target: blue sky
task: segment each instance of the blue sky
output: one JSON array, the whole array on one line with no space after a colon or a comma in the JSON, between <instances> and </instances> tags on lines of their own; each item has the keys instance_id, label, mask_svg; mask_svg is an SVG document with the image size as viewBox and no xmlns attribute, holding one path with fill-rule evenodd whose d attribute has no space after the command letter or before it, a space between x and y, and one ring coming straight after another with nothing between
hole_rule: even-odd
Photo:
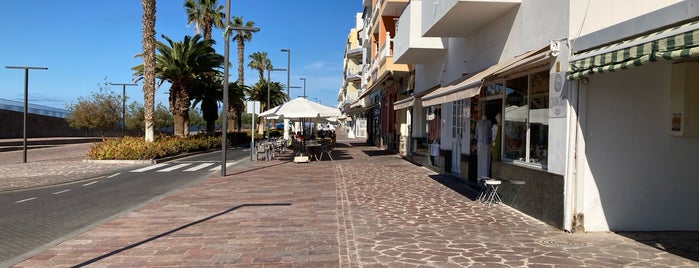
<instances>
[{"instance_id":1,"label":"blue sky","mask_svg":"<svg viewBox=\"0 0 699 268\"><path fill-rule=\"evenodd\" d=\"M141 0L90 1L82 0L48 1L42 0L6 1L0 11L3 28L0 38L0 98L18 101L23 101L24 75L22 70L5 69L5 66L42 66L49 70L29 70L29 103L59 108L64 108L79 97L88 97L105 81L116 83L131 83L133 78L130 68L141 63L139 58L132 57L141 50ZM342 63L345 41L350 28L354 27L356 13L361 12L362 5L360 0L336 0L330 1L308 0L231 0L231 16L242 16L245 21L252 21L261 29L245 47L245 82L249 85L257 81L257 72L247 67L248 55L254 52L267 52L275 68L287 68L287 53L279 51L283 48L291 49L291 86L304 86L299 77L306 77L306 94L310 100L316 100L326 105L337 106L337 94L342 82ZM156 39L162 41L161 33L176 41L182 40L184 36L195 34L193 25L188 26L182 0L157 0ZM128 102L143 102L141 84L137 87L127 87ZM235 65L231 69L231 81L237 80L237 58L235 44L231 41L230 60ZM220 31L215 29L212 36L216 41L216 51L223 55L224 42ZM167 105L167 83L156 91L156 101ZM272 80L286 84L287 72L272 72ZM291 98L303 95L303 89L291 88ZM110 86L111 90L121 94L122 86ZM225 5L225 0L219 0L220 5Z\"/></svg>"}]
</instances>

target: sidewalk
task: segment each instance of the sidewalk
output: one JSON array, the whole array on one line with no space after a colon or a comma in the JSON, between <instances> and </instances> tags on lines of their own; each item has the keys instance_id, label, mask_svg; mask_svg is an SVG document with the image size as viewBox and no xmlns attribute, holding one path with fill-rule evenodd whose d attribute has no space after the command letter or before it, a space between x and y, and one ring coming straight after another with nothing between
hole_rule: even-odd
<instances>
[{"instance_id":1,"label":"sidewalk","mask_svg":"<svg viewBox=\"0 0 699 268\"><path fill-rule=\"evenodd\" d=\"M366 146L349 139L338 129L338 144L333 154L335 160L297 164L291 162L288 154L285 159L257 162L246 168L229 170L225 178L216 174L198 183L121 216L20 263L15 267L272 267L465 267L472 266L495 267L627 267L698 267L699 261L698 235L694 233L629 233L624 236L610 233L568 234L542 223L504 205L487 206L473 200L473 192L454 179L414 165L395 155L386 155L374 147Z\"/></svg>"}]
</instances>

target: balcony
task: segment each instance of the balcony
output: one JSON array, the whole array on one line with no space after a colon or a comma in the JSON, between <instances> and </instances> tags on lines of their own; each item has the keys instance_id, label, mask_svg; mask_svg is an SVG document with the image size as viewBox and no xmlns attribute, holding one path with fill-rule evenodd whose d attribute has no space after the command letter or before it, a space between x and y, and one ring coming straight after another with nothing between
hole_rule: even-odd
<instances>
[{"instance_id":1,"label":"balcony","mask_svg":"<svg viewBox=\"0 0 699 268\"><path fill-rule=\"evenodd\" d=\"M345 80L351 82L359 81L361 78L362 71L362 67L360 66L350 66L352 67L347 67L347 69L345 75Z\"/></svg>"},{"instance_id":2,"label":"balcony","mask_svg":"<svg viewBox=\"0 0 699 268\"><path fill-rule=\"evenodd\" d=\"M423 1L411 1L400 17L396 30L396 35L394 39L394 62L402 64L417 64L422 63L440 56L445 53L445 42L443 38L435 37L421 37L422 13L422 9Z\"/></svg>"},{"instance_id":3,"label":"balcony","mask_svg":"<svg viewBox=\"0 0 699 268\"><path fill-rule=\"evenodd\" d=\"M422 36L427 37L462 37L466 36L473 31L495 20L513 8L517 7L521 4L521 0L435 0L423 3L422 16L423 20L422 25Z\"/></svg>"},{"instance_id":4,"label":"balcony","mask_svg":"<svg viewBox=\"0 0 699 268\"><path fill-rule=\"evenodd\" d=\"M386 42L378 49L378 53L373 59L370 66L370 74L368 79L369 89L373 88L381 82L391 74L395 72L409 72L408 64L398 64L394 63L393 58L393 41L390 37L390 33L386 31Z\"/></svg>"},{"instance_id":5,"label":"balcony","mask_svg":"<svg viewBox=\"0 0 699 268\"><path fill-rule=\"evenodd\" d=\"M410 1L408 0L381 0L380 15L383 16L387 16L398 17L403 11Z\"/></svg>"}]
</instances>

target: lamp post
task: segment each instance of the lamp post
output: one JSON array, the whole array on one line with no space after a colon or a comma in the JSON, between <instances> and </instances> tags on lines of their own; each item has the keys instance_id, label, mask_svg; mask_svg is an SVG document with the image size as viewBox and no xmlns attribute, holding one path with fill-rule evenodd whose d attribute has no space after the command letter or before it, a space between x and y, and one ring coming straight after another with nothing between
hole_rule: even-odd
<instances>
[{"instance_id":1,"label":"lamp post","mask_svg":"<svg viewBox=\"0 0 699 268\"><path fill-rule=\"evenodd\" d=\"M120 85L123 87L122 94L122 137L124 137L125 133L125 105L126 101L125 90L126 86L136 86L139 84L133 83L111 83L111 82L108 84L113 85Z\"/></svg>"},{"instance_id":2,"label":"lamp post","mask_svg":"<svg viewBox=\"0 0 699 268\"><path fill-rule=\"evenodd\" d=\"M270 109L270 88L271 80L270 75L271 71L287 71L287 69L279 69L274 68L270 69L267 69L267 100L265 109ZM269 127L266 118L265 119L265 127L267 134L266 132L266 136L269 140Z\"/></svg>"},{"instance_id":3,"label":"lamp post","mask_svg":"<svg viewBox=\"0 0 699 268\"><path fill-rule=\"evenodd\" d=\"M4 68L11 69L24 69L24 105L23 128L23 163L27 163L27 125L28 103L28 77L30 69L35 70L48 70L48 67L40 67L18 66L7 66Z\"/></svg>"},{"instance_id":4,"label":"lamp post","mask_svg":"<svg viewBox=\"0 0 699 268\"><path fill-rule=\"evenodd\" d=\"M253 157L256 153L255 154L256 147L253 145L255 145L254 130L254 125L255 105L255 101L252 101L253 108L251 112L251 143L250 148L251 156L250 154L251 160L251 161L255 161L257 159ZM247 100L250 101L250 100L251 99Z\"/></svg>"},{"instance_id":5,"label":"lamp post","mask_svg":"<svg viewBox=\"0 0 699 268\"><path fill-rule=\"evenodd\" d=\"M303 96L301 97L305 98L307 97L306 94L306 79L307 78L303 77L299 79L302 80L303 80L304 84L303 82Z\"/></svg>"},{"instance_id":6,"label":"lamp post","mask_svg":"<svg viewBox=\"0 0 699 268\"><path fill-rule=\"evenodd\" d=\"M223 38L224 36L224 71L223 94L223 107L222 107L227 115L228 110L228 95L229 73L229 34L231 30L245 30L249 31L256 32L260 30L259 28L251 27L234 27L230 25L230 0L226 0L226 5L225 7L226 11L225 15L225 19L227 26L224 31ZM227 116L222 121L222 150L221 171L220 176L224 177L226 173L226 165L227 143Z\"/></svg>"},{"instance_id":7,"label":"lamp post","mask_svg":"<svg viewBox=\"0 0 699 268\"><path fill-rule=\"evenodd\" d=\"M287 52L287 94L289 97L290 99L290 87L291 89L290 82L290 56L291 50L289 49L281 49L281 52Z\"/></svg>"}]
</instances>

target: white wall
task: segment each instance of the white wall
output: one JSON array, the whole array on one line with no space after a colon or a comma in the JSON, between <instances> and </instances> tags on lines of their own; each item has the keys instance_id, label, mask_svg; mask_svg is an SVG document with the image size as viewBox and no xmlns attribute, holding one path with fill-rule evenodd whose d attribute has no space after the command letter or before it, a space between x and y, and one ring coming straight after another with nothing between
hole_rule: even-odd
<instances>
[{"instance_id":1,"label":"white wall","mask_svg":"<svg viewBox=\"0 0 699 268\"><path fill-rule=\"evenodd\" d=\"M585 125L582 130L585 147L580 150L578 157L584 157L584 166L580 167L582 183L583 205L586 231L681 230L699 230L699 171L699 138L674 137L670 132L670 85L671 65L667 62L656 62L633 69L610 73L596 74L589 77L589 85L581 87L581 94L585 94Z\"/></svg>"},{"instance_id":2,"label":"white wall","mask_svg":"<svg viewBox=\"0 0 699 268\"><path fill-rule=\"evenodd\" d=\"M639 16L665 7L676 3L683 2L682 0L657 0L649 1L627 0L616 0L612 1L606 0L596 0L576 1L570 0L570 39L585 35L628 20Z\"/></svg>"}]
</instances>

